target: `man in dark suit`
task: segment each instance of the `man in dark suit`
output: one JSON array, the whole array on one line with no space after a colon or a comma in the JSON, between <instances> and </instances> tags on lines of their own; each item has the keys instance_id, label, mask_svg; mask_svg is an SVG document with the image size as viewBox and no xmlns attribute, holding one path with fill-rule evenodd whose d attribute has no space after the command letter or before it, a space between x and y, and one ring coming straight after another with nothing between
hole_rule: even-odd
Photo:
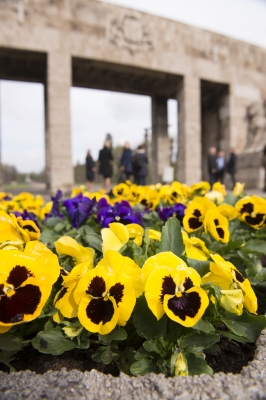
<instances>
[{"instance_id":1,"label":"man in dark suit","mask_svg":"<svg viewBox=\"0 0 266 400\"><path fill-rule=\"evenodd\" d=\"M235 153L233 148L230 148L230 154L229 158L227 162L226 168L228 173L231 177L232 183L234 188L236 182L235 179L236 167L237 157Z\"/></svg>"},{"instance_id":2,"label":"man in dark suit","mask_svg":"<svg viewBox=\"0 0 266 400\"><path fill-rule=\"evenodd\" d=\"M217 151L215 147L211 147L209 150L208 159L208 166L209 178L209 182L211 186L216 182L217 166Z\"/></svg>"}]
</instances>

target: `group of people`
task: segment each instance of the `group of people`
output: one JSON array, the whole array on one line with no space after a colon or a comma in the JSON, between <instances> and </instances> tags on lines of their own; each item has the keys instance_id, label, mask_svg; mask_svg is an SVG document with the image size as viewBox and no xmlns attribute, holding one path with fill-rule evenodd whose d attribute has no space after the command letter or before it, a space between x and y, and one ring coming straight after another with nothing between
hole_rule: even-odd
<instances>
[{"instance_id":1,"label":"group of people","mask_svg":"<svg viewBox=\"0 0 266 400\"><path fill-rule=\"evenodd\" d=\"M228 160L225 159L225 154L222 150L217 152L217 149L214 147L209 148L208 163L209 182L212 186L216 181L223 183L224 179L225 172L227 172L231 177L233 188L235 185L236 162L237 160L236 155L233 148L230 148L230 152Z\"/></svg>"},{"instance_id":2,"label":"group of people","mask_svg":"<svg viewBox=\"0 0 266 400\"><path fill-rule=\"evenodd\" d=\"M125 180L134 178L134 182L139 185L146 185L146 180L148 173L148 158L146 154L145 148L143 145L139 145L134 155L128 142L126 142L119 157L118 166L119 174L118 179L118 183L124 182ZM114 159L111 147L111 143L109 141L105 141L102 149L100 150L98 159L99 163L99 174L103 176L103 189L109 192L110 188L111 178L113 174L113 161ZM89 149L86 158L86 168L87 186L89 191L92 191L95 177L96 168L96 164L92 157L90 150Z\"/></svg>"}]
</instances>

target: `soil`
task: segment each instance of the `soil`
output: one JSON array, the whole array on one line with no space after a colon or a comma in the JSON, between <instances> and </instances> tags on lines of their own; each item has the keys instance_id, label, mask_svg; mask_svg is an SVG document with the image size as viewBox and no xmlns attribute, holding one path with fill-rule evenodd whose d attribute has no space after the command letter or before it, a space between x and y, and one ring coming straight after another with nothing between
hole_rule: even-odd
<instances>
[{"instance_id":1,"label":"soil","mask_svg":"<svg viewBox=\"0 0 266 400\"><path fill-rule=\"evenodd\" d=\"M76 349L69 351L57 356L55 355L44 354L39 352L31 346L28 346L16 354L15 359L11 364L17 371L30 370L35 372L38 374L42 374L50 370L59 371L63 368L69 370L76 369L83 372L95 369L105 374L110 374L114 376L119 376L120 372L118 368L114 362L107 365L98 362L94 362L91 358L93 351L92 349L85 350L81 349ZM8 372L8 368L4 364L0 363L0 371Z\"/></svg>"},{"instance_id":2,"label":"soil","mask_svg":"<svg viewBox=\"0 0 266 400\"><path fill-rule=\"evenodd\" d=\"M218 355L214 355L206 354L206 360L208 364L213 370L215 373L220 372L237 374L241 372L242 368L254 359L254 355L256 348L255 343L237 343L226 340L222 338L218 344L221 350Z\"/></svg>"},{"instance_id":3,"label":"soil","mask_svg":"<svg viewBox=\"0 0 266 400\"><path fill-rule=\"evenodd\" d=\"M11 364L17 371L30 370L34 371L38 374L42 374L50 370L58 371L65 367L68 370L76 369L83 372L94 369L106 374L110 374L114 376L119 376L120 372L115 362L106 365L99 362L95 362L90 358L95 349L91 348L87 350L75 349L58 356L40 353L31 346L27 346L21 351L16 354L15 359ZM206 360L214 372L218 372L231 373L235 374L240 373L243 367L253 360L256 347L255 343L235 343L222 338L218 344L220 349L217 355L210 354L206 354ZM266 288L261 288L256 291L259 306L258 310L258 314L266 314ZM0 371L8 372L8 368L4 364L0 363Z\"/></svg>"}]
</instances>

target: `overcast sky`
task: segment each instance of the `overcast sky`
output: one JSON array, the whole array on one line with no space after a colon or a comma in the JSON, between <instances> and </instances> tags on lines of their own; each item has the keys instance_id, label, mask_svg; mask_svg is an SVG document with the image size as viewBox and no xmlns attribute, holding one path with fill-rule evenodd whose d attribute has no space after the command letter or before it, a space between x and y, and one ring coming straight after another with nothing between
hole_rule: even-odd
<instances>
[{"instance_id":1,"label":"overcast sky","mask_svg":"<svg viewBox=\"0 0 266 400\"><path fill-rule=\"evenodd\" d=\"M98 155L98 151L101 147L107 131L113 134L115 144L123 144L125 140L129 140L134 147L143 140L144 128L151 128L150 109L151 105L148 97L101 91L76 88L71 88L71 120L72 154L73 163L83 162L87 148L91 148L95 159ZM111 0L107 2L136 9L201 27L261 46L266 48L266 0ZM0 81L0 120L2 135L1 143L2 151L2 159L4 163L14 165L22 172L39 171L44 167L44 119L43 86L39 84ZM170 101L168 105L170 130L171 137L176 135L176 101Z\"/></svg>"}]
</instances>

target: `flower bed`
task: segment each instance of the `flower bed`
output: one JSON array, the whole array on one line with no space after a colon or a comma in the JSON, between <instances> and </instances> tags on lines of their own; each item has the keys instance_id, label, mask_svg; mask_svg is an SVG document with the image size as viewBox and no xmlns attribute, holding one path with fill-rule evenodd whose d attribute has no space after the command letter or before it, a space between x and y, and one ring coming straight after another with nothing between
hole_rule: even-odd
<instances>
[{"instance_id":1,"label":"flower bed","mask_svg":"<svg viewBox=\"0 0 266 400\"><path fill-rule=\"evenodd\" d=\"M87 193L84 188L76 188L69 199L63 199L60 191L45 205L41 197L23 193L17 196L2 193L0 217L0 249L1 253L0 280L0 361L13 371L12 361L21 350L30 345L41 353L57 356L75 349L90 353L93 361L102 365L113 364L119 370L132 375L143 375L149 372L162 373L166 376L212 374L211 359L219 356L225 343L244 347L256 341L266 324L266 317L257 314L257 299L254 290L265 290L266 272L261 260L266 251L266 200L256 196L245 196L242 184L237 184L233 193L227 193L223 185L216 183L211 191L208 182L200 182L189 187L179 183L141 187L127 182L114 187L109 195L102 192Z\"/></svg>"}]
</instances>

